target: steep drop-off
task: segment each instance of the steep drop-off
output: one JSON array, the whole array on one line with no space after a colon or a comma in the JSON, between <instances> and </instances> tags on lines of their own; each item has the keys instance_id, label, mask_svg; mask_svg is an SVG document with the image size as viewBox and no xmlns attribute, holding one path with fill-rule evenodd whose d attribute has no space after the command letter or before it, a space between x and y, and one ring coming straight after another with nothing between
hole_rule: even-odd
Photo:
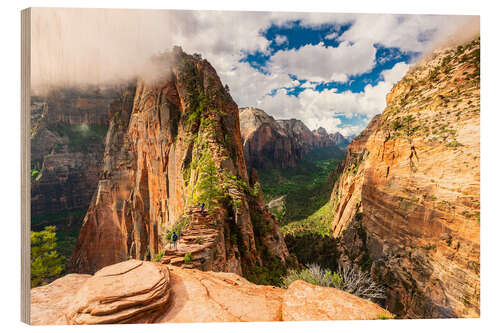
<instances>
[{"instance_id":1,"label":"steep drop-off","mask_svg":"<svg viewBox=\"0 0 500 333\"><path fill-rule=\"evenodd\" d=\"M250 275L256 267L261 267L271 262L283 265L289 254L275 220L265 208L258 182L254 179L249 182L241 143L238 108L220 81L213 67L198 56L189 56L178 47L152 60L155 74L139 79L136 86L129 89L112 106L112 116L107 136L102 176L84 221L71 262L72 270L77 272L92 273L105 266L133 258L140 259L159 257L168 251L166 235L176 227L184 225L187 231L194 222L193 208L205 202L209 215L196 229L203 234L205 228L210 235L210 247L203 243L203 238L191 240L194 246L200 248L198 260L208 269Z\"/></svg>"},{"instance_id":2,"label":"steep drop-off","mask_svg":"<svg viewBox=\"0 0 500 333\"><path fill-rule=\"evenodd\" d=\"M403 317L479 317L480 213L480 84L480 43L477 39L467 44L436 51L409 70L403 79L395 85L387 97L387 107L382 115L375 117L365 131L349 145L347 156L331 197L331 203L334 207L333 232L340 240L341 262L354 262L369 272L388 288L386 305L391 312Z\"/></svg>"}]
</instances>

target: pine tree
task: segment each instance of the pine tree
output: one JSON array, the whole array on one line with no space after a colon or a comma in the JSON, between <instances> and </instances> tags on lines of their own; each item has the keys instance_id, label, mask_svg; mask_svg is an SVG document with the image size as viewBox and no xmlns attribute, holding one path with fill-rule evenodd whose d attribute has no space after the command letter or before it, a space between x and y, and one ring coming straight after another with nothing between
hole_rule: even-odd
<instances>
[{"instance_id":1,"label":"pine tree","mask_svg":"<svg viewBox=\"0 0 500 333\"><path fill-rule=\"evenodd\" d=\"M31 232L31 284L33 288L47 281L48 279L56 277L62 272L64 257L58 254L55 249L57 240L55 230L56 230L55 226L47 226L43 231L37 232Z\"/></svg>"},{"instance_id":2,"label":"pine tree","mask_svg":"<svg viewBox=\"0 0 500 333\"><path fill-rule=\"evenodd\" d=\"M201 179L198 186L198 190L201 192L199 196L197 201L200 203L205 203L209 210L213 209L217 203L220 199L222 194L219 184L217 169L213 160L209 159L206 164L201 173L200 177Z\"/></svg>"}]
</instances>

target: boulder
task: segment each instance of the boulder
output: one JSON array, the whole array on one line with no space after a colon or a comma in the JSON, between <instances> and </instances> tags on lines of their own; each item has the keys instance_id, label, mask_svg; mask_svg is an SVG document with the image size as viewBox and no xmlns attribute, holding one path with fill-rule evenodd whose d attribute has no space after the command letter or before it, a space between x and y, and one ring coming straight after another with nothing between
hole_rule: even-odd
<instances>
[{"instance_id":1,"label":"boulder","mask_svg":"<svg viewBox=\"0 0 500 333\"><path fill-rule=\"evenodd\" d=\"M135 260L131 260L102 268L92 277L85 281L76 294L70 306L65 310L67 322L71 324L110 324L114 323L139 322L145 323L153 321L158 313L163 310L169 299L169 273L166 267L154 263Z\"/></svg>"}]
</instances>

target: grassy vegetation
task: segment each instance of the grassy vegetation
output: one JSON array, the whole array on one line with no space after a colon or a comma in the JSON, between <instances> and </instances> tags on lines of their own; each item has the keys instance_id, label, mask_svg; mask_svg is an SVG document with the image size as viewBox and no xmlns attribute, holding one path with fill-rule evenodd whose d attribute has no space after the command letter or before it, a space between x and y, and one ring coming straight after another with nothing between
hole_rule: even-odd
<instances>
[{"instance_id":1,"label":"grassy vegetation","mask_svg":"<svg viewBox=\"0 0 500 333\"><path fill-rule=\"evenodd\" d=\"M287 224L293 221L299 221L307 218L322 207L328 202L331 189L333 184L333 180L327 178L336 167L340 160L344 157L344 153L335 147L329 147L316 149L305 156L304 160L299 162L296 168L280 169L274 169L269 171L261 172L259 175L265 201L267 202L274 198L285 195L285 201L286 213L282 219L282 224Z\"/></svg>"},{"instance_id":2,"label":"grassy vegetation","mask_svg":"<svg viewBox=\"0 0 500 333\"><path fill-rule=\"evenodd\" d=\"M330 224L333 213L333 208L329 201L334 181L331 174L345 154L336 147L329 147L314 150L305 156L304 160L298 163L297 168L279 169L263 172L259 175L265 200L269 201L274 198L285 196L283 210L275 209L273 213L279 212L278 220L288 248L290 252L301 265L315 263L332 270L336 270L338 254L336 247L336 240L330 236ZM270 269L270 273L261 275L272 276L272 284L276 285L280 273L282 277L287 272L277 269Z\"/></svg>"},{"instance_id":3,"label":"grassy vegetation","mask_svg":"<svg viewBox=\"0 0 500 333\"><path fill-rule=\"evenodd\" d=\"M184 256L184 263L187 264L191 263L193 259L192 254L190 253L186 253Z\"/></svg>"},{"instance_id":4,"label":"grassy vegetation","mask_svg":"<svg viewBox=\"0 0 500 333\"><path fill-rule=\"evenodd\" d=\"M313 233L322 236L328 236L330 233L330 223L333 216L333 206L328 202L325 204L311 215L303 219L296 221L291 222L281 227L281 230L284 236L288 235L298 237Z\"/></svg>"}]
</instances>

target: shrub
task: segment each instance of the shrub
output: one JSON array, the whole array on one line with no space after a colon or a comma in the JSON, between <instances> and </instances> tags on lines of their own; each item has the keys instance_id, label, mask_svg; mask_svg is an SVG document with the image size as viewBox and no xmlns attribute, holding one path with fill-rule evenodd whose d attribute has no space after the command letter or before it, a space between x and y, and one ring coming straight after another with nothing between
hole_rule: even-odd
<instances>
[{"instance_id":1,"label":"shrub","mask_svg":"<svg viewBox=\"0 0 500 333\"><path fill-rule=\"evenodd\" d=\"M163 253L165 252L161 251L155 255L153 259L154 262L159 262L163 256L165 254Z\"/></svg>"},{"instance_id":2,"label":"shrub","mask_svg":"<svg viewBox=\"0 0 500 333\"><path fill-rule=\"evenodd\" d=\"M382 313L377 314L377 318L375 319L383 320L394 319L394 317L390 315L388 315L384 312Z\"/></svg>"},{"instance_id":3,"label":"shrub","mask_svg":"<svg viewBox=\"0 0 500 333\"><path fill-rule=\"evenodd\" d=\"M344 282L344 290L357 296L363 298L371 300L380 299L385 299L385 291L384 287L377 284L367 272L364 272L358 269L353 266L347 266L339 268L339 273L342 278Z\"/></svg>"},{"instance_id":4,"label":"shrub","mask_svg":"<svg viewBox=\"0 0 500 333\"><path fill-rule=\"evenodd\" d=\"M309 264L302 270L289 270L287 274L282 280L281 288L287 288L292 283L297 280L302 280L309 283L320 286L337 288L355 295L362 298L372 300L385 298L385 289L374 281L369 274L358 269L353 266L341 267L338 272L333 272L327 269L322 268L316 264Z\"/></svg>"},{"instance_id":5,"label":"shrub","mask_svg":"<svg viewBox=\"0 0 500 333\"><path fill-rule=\"evenodd\" d=\"M190 219L185 216L183 216L168 230L165 236L165 239L167 243L171 243L171 237L174 231L175 231L179 238L181 234L185 227L189 224L190 220Z\"/></svg>"},{"instance_id":6,"label":"shrub","mask_svg":"<svg viewBox=\"0 0 500 333\"><path fill-rule=\"evenodd\" d=\"M286 276L282 280L281 286L284 288L288 288L290 284L297 280L302 280L311 284L326 287L333 287L339 289L343 289L344 285L344 282L341 276L336 272L332 272L331 270L322 268L317 264L306 265L306 269L298 270L292 269L288 271Z\"/></svg>"},{"instance_id":7,"label":"shrub","mask_svg":"<svg viewBox=\"0 0 500 333\"><path fill-rule=\"evenodd\" d=\"M191 263L193 259L192 256L192 254L190 253L186 253L184 256L184 263L187 264Z\"/></svg>"},{"instance_id":8,"label":"shrub","mask_svg":"<svg viewBox=\"0 0 500 333\"><path fill-rule=\"evenodd\" d=\"M44 283L49 279L57 277L63 270L64 257L59 255L56 249L57 242L56 235L56 226L47 226L43 231L37 232L31 232L30 240L31 242L31 286L34 287Z\"/></svg>"}]
</instances>

